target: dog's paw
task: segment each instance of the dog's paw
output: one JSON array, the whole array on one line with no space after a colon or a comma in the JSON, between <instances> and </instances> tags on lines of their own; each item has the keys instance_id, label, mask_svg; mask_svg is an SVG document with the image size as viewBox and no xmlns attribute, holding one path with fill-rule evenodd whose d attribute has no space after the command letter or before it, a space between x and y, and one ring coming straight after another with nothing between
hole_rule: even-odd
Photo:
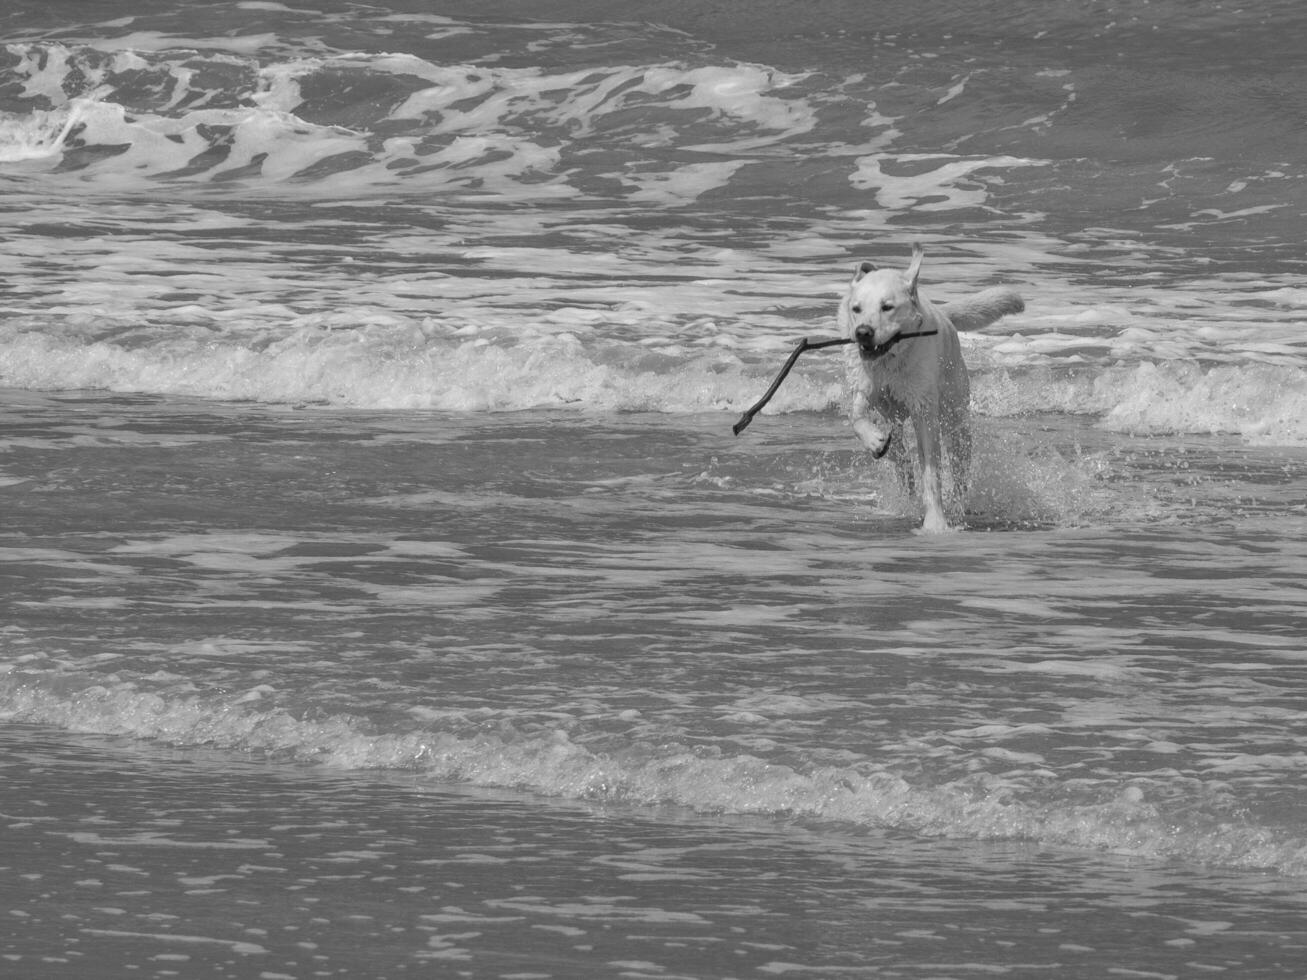
<instances>
[{"instance_id":1,"label":"dog's paw","mask_svg":"<svg viewBox=\"0 0 1307 980\"><path fill-rule=\"evenodd\" d=\"M916 533L924 535L934 535L951 533L960 530L960 528L950 525L941 513L927 513L922 525Z\"/></svg>"},{"instance_id":2,"label":"dog's paw","mask_svg":"<svg viewBox=\"0 0 1307 980\"><path fill-rule=\"evenodd\" d=\"M880 428L868 419L862 418L853 421L853 427L856 434L875 459L881 459L888 451L892 442L892 431Z\"/></svg>"}]
</instances>

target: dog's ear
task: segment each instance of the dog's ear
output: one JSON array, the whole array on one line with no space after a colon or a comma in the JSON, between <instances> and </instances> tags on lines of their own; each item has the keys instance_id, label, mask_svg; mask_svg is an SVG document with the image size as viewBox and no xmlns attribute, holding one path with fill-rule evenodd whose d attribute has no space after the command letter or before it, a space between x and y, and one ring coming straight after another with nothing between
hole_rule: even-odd
<instances>
[{"instance_id":1,"label":"dog's ear","mask_svg":"<svg viewBox=\"0 0 1307 980\"><path fill-rule=\"evenodd\" d=\"M909 295L915 300L917 296L918 280L924 255L924 252L919 242L914 242L912 248L912 257L905 275L908 285Z\"/></svg>"},{"instance_id":2,"label":"dog's ear","mask_svg":"<svg viewBox=\"0 0 1307 980\"><path fill-rule=\"evenodd\" d=\"M862 261L855 269L852 279L855 283L869 273L876 270L877 266L873 263L869 261Z\"/></svg>"}]
</instances>

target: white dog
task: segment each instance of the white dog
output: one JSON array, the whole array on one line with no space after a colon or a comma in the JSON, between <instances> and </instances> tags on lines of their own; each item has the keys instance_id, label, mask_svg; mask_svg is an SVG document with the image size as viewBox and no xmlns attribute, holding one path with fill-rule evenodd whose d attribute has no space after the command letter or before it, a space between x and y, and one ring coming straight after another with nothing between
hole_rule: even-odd
<instances>
[{"instance_id":1,"label":"white dog","mask_svg":"<svg viewBox=\"0 0 1307 980\"><path fill-rule=\"evenodd\" d=\"M1009 289L993 288L941 311L918 293L918 281L923 255L920 245L914 243L911 262L906 271L879 269L869 262L859 264L837 314L843 334L855 341L854 399L850 415L855 432L876 459L894 447L894 458L910 487L918 477L926 513L921 530L931 533L948 531L943 484L943 463L949 467L952 509L960 510L970 463L969 382L957 332L982 328L1004 315L1024 310L1022 298ZM916 438L918 471L915 475L902 438L895 439L908 416L912 419Z\"/></svg>"}]
</instances>

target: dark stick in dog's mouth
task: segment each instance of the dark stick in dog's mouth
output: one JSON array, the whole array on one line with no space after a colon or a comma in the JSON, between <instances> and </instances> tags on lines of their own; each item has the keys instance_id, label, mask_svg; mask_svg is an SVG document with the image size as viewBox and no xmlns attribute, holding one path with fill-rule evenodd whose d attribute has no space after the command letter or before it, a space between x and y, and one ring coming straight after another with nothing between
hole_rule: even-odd
<instances>
[{"instance_id":1,"label":"dark stick in dog's mouth","mask_svg":"<svg viewBox=\"0 0 1307 980\"><path fill-rule=\"evenodd\" d=\"M882 344L865 344L857 341L862 356L868 359L875 360L887 353L901 341L918 337L931 336L937 334L939 330L925 330L912 332L896 334Z\"/></svg>"},{"instance_id":2,"label":"dark stick in dog's mouth","mask_svg":"<svg viewBox=\"0 0 1307 980\"><path fill-rule=\"evenodd\" d=\"M800 355L805 351L855 343L853 338L804 338L798 343L765 393L755 404L744 412L732 428L733 433L738 436L751 422L756 414L770 401L794 365ZM932 335L939 331L929 330L895 335L884 344L867 347L859 344L862 355L874 359L886 353L901 340Z\"/></svg>"}]
</instances>

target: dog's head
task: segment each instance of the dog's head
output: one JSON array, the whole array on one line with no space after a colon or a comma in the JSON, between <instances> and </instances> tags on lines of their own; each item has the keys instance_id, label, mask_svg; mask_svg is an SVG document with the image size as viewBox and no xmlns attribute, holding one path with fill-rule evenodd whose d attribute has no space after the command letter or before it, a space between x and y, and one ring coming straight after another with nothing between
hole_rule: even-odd
<instances>
[{"instance_id":1,"label":"dog's head","mask_svg":"<svg viewBox=\"0 0 1307 980\"><path fill-rule=\"evenodd\" d=\"M917 284L924 252L919 245L914 242L911 261L906 271L877 268L872 262L863 262L856 268L841 309L846 335L855 341L864 356L875 357L887 351L900 333L912 333L921 329L924 319L918 301Z\"/></svg>"}]
</instances>

